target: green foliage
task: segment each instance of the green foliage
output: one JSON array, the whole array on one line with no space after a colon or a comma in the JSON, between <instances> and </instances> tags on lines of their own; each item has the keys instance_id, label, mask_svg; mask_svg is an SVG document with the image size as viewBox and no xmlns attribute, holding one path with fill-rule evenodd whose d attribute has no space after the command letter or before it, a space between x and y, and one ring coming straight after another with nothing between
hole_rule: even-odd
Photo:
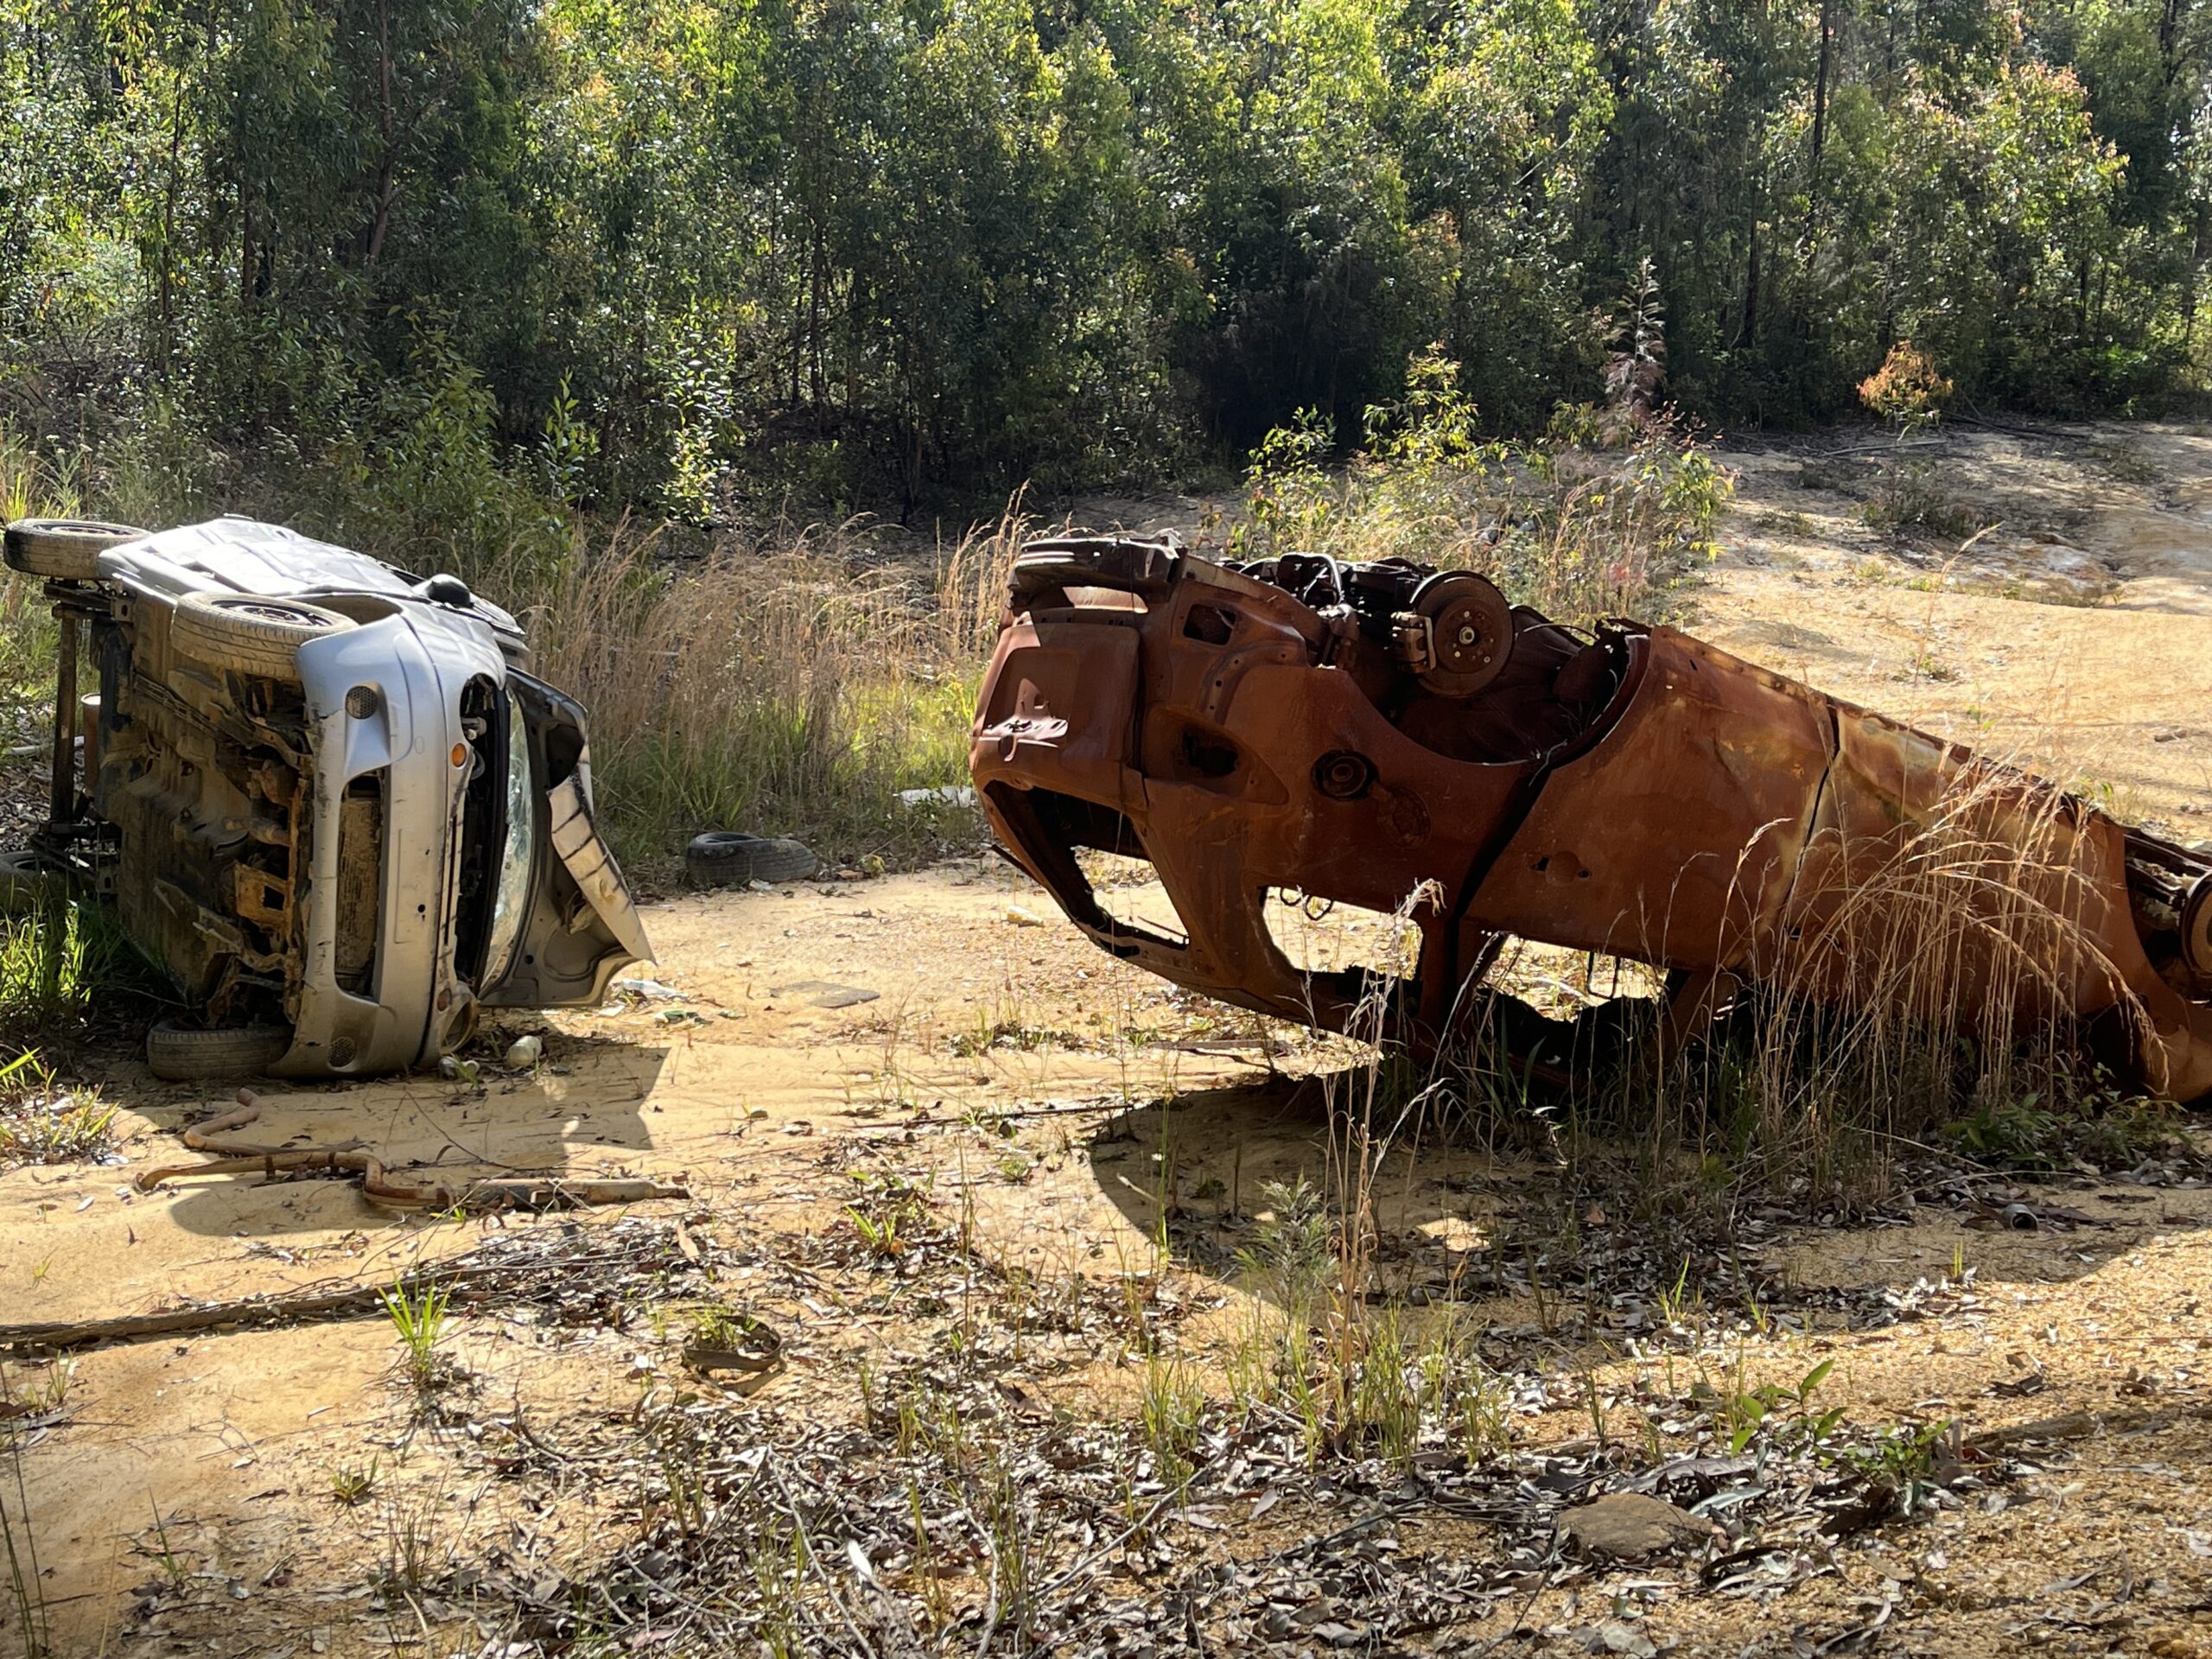
<instances>
[{"instance_id":1,"label":"green foliage","mask_svg":"<svg viewBox=\"0 0 2212 1659\"><path fill-rule=\"evenodd\" d=\"M1942 1139L1955 1149L1985 1162L2034 1172L2069 1167L2079 1160L2106 1169L2124 1169L2148 1157L2173 1153L2183 1141L2172 1104L2139 1096L2122 1096L2101 1077L2092 1080L2064 1079L2075 1085L2062 1091L2029 1090L2015 1098L1986 1101L1974 1113L1942 1125Z\"/></svg>"},{"instance_id":2,"label":"green foliage","mask_svg":"<svg viewBox=\"0 0 2212 1659\"><path fill-rule=\"evenodd\" d=\"M1635 609L1713 551L1713 524L1733 487L1727 474L1663 419L1586 405L1562 407L1545 439L1525 444L1483 438L1475 406L1459 390L1459 367L1433 347L1410 360L1403 397L1366 410L1363 443L1343 467L1331 464L1332 432L1325 417L1311 410L1262 440L1246 476L1246 517L1230 530L1228 549L1237 557L1260 557L1288 551L1328 551L1347 558L1399 557L1484 572L1516 600L1573 620Z\"/></svg>"},{"instance_id":3,"label":"green foliage","mask_svg":"<svg viewBox=\"0 0 2212 1659\"><path fill-rule=\"evenodd\" d=\"M1720 1393L1718 1399L1719 1424L1726 1435L1729 1455L1738 1455L1763 1435L1782 1446L1823 1447L1842 1422L1846 1412L1840 1406L1817 1409L1814 1402L1818 1390L1834 1369L1834 1360L1821 1360L1792 1386L1772 1383L1747 1387L1741 1384Z\"/></svg>"},{"instance_id":4,"label":"green foliage","mask_svg":"<svg viewBox=\"0 0 2212 1659\"><path fill-rule=\"evenodd\" d=\"M111 906L93 901L64 899L57 894L22 914L0 917L0 1026L16 1033L65 1033L92 1017L100 1004L111 1013L117 1000L152 995L163 989L158 974L128 937Z\"/></svg>"},{"instance_id":5,"label":"green foliage","mask_svg":"<svg viewBox=\"0 0 2212 1659\"><path fill-rule=\"evenodd\" d=\"M1901 1426L1884 1432L1868 1446L1842 1449L1836 1459L1850 1467L1878 1490L1887 1491L1895 1515L1907 1518L1926 1506L1929 1494L1937 1485L1946 1460L1955 1461L1960 1427L1955 1418L1928 1424Z\"/></svg>"},{"instance_id":6,"label":"green foliage","mask_svg":"<svg viewBox=\"0 0 2212 1659\"><path fill-rule=\"evenodd\" d=\"M1560 403L1762 420L1836 414L1899 338L1916 340L1962 397L2069 410L2145 407L2199 381L2199 249L2212 219L2212 127L2200 109L2212 31L2201 0L1972 0L1903 10L1851 0L1752 8L1564 0L1255 0L1221 9L1118 0L1071 14L1027 0L887 6L500 1L454 10L356 0L227 0L213 7L0 0L0 403L37 444L62 434L133 500L226 505L248 480L280 478L296 499L326 461L346 486L302 508L465 567L535 531L508 486L710 524L769 513L794 484L835 505L891 498L908 510L1033 478L1052 488L1159 473L1213 445L1241 450L1314 410L1308 429L1351 435L1409 395L1403 365L1433 340L1492 432L1539 432Z\"/></svg>"},{"instance_id":7,"label":"green foliage","mask_svg":"<svg viewBox=\"0 0 2212 1659\"><path fill-rule=\"evenodd\" d=\"M49 1164L100 1160L112 1149L114 1125L118 1109L103 1103L94 1090L57 1086L53 1071L35 1051L25 1051L0 1067L0 1167L25 1163Z\"/></svg>"}]
</instances>

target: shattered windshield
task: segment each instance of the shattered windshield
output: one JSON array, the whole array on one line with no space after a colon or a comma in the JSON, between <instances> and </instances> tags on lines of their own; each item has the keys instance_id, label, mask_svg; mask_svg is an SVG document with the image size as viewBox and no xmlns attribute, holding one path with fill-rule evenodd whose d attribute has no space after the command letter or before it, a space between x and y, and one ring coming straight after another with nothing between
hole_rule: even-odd
<instances>
[{"instance_id":1,"label":"shattered windshield","mask_svg":"<svg viewBox=\"0 0 2212 1659\"><path fill-rule=\"evenodd\" d=\"M505 977L512 965L510 960L527 913L534 863L536 825L527 723L512 690L507 692L508 710L505 780L505 830L486 957L486 984L495 984Z\"/></svg>"}]
</instances>

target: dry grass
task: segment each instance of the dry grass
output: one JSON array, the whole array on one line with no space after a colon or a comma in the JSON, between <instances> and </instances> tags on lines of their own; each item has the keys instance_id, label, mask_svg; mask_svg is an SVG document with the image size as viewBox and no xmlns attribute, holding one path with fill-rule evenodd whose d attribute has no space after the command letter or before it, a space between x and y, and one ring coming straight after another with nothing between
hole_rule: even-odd
<instances>
[{"instance_id":1,"label":"dry grass","mask_svg":"<svg viewBox=\"0 0 2212 1659\"><path fill-rule=\"evenodd\" d=\"M1254 454L1246 484L1246 517L1229 531L1229 550L1240 558L1321 552L1347 561L1399 558L1489 575L1514 602L1529 604L1557 620L1580 623L1610 615L1647 613L1713 551L1715 518L1732 493L1732 480L1705 449L1662 420L1627 428L1590 408L1562 407L1546 441L1522 445L1483 440L1475 409L1458 391L1458 365L1427 354L1411 362L1408 397L1399 405L1370 410L1362 447L1340 466L1332 460L1332 433L1312 422L1272 432Z\"/></svg>"},{"instance_id":2,"label":"dry grass","mask_svg":"<svg viewBox=\"0 0 2212 1659\"><path fill-rule=\"evenodd\" d=\"M850 530L804 530L766 556L721 551L694 564L673 565L658 556L654 536L618 527L601 549L568 559L541 589L512 595L528 624L541 673L584 702L591 715L595 790L626 855L644 863L675 854L691 833L715 828L801 836L827 855L909 862L975 836L973 814L943 803L906 805L899 793L964 782L967 741L982 661L998 620L1005 569L1022 533L1012 515L946 550L931 569L882 569L852 559Z\"/></svg>"},{"instance_id":3,"label":"dry grass","mask_svg":"<svg viewBox=\"0 0 2212 1659\"><path fill-rule=\"evenodd\" d=\"M1345 1202L1338 1232L1351 1249L1364 1172L1395 1146L1443 1128L1592 1170L1632 1165L1645 1205L1726 1208L1751 1195L1802 1190L1855 1204L1886 1196L1897 1163L1953 1153L2041 1166L2083 1157L2123 1166L2172 1141L2171 1117L2122 1067L2150 1029L2104 942L2130 920L2107 911L2107 842L2077 798L2011 765L1950 760L1928 747L1904 762L1899 802L1860 781L1857 821L1894 829L1815 835L1795 878L1789 923L1749 930L1753 892L1771 880L1749 849L1733 875L1724 939L1649 938L1643 950L1610 959L1512 940L1463 999L1455 1041L1434 1060L1420 1065L1385 1044L1389 1003L1408 971L1418 893L1390 918L1359 912L1276 930L1293 959L1338 967L1365 962L1370 990L1332 1052L1357 1058L1327 1084L1346 1139L1337 1147L1332 1175ZM1664 1024L1669 980L1653 963L1703 957L1733 963L1709 1003L1713 1016L1671 1036ZM1564 1093L1546 1077L1556 1068L1573 1079ZM1845 766L1831 794L1853 787Z\"/></svg>"}]
</instances>

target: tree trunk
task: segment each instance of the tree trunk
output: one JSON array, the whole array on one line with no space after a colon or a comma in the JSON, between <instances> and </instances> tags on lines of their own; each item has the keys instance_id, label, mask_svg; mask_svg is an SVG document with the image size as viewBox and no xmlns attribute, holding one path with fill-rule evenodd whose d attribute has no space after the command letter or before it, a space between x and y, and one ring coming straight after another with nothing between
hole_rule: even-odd
<instances>
[{"instance_id":1,"label":"tree trunk","mask_svg":"<svg viewBox=\"0 0 2212 1659\"><path fill-rule=\"evenodd\" d=\"M396 141L391 93L391 57L389 41L388 0L378 0L378 126L381 150L375 196L375 213L365 244L364 265L372 268L377 264L389 230L395 184Z\"/></svg>"},{"instance_id":2,"label":"tree trunk","mask_svg":"<svg viewBox=\"0 0 2212 1659\"><path fill-rule=\"evenodd\" d=\"M1819 40L1811 137L1808 221L1817 210L1833 41L1833 0L1821 0L1819 16Z\"/></svg>"},{"instance_id":3,"label":"tree trunk","mask_svg":"<svg viewBox=\"0 0 2212 1659\"><path fill-rule=\"evenodd\" d=\"M1759 224L1754 214L1750 235L1743 307L1742 343L1747 348L1756 347L1760 280L1760 263Z\"/></svg>"}]
</instances>

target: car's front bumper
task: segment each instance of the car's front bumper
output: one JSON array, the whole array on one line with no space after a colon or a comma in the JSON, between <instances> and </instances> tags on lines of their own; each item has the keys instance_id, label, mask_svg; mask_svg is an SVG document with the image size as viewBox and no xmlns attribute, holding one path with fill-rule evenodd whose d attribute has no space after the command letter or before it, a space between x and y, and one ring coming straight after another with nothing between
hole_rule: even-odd
<instances>
[{"instance_id":1,"label":"car's front bumper","mask_svg":"<svg viewBox=\"0 0 2212 1659\"><path fill-rule=\"evenodd\" d=\"M328 1076L391 1071L432 1060L467 1034L474 1017L474 994L454 970L454 925L463 798L477 755L461 721L462 693L474 677L504 684L506 665L488 629L412 610L308 644L298 652L313 750L312 792L299 976L289 993L295 1041L273 1071L279 1076ZM340 909L349 886L373 880L377 889L371 995L340 984ZM382 818L376 868L347 867L349 849L339 831L346 792L355 779L380 774Z\"/></svg>"}]
</instances>

